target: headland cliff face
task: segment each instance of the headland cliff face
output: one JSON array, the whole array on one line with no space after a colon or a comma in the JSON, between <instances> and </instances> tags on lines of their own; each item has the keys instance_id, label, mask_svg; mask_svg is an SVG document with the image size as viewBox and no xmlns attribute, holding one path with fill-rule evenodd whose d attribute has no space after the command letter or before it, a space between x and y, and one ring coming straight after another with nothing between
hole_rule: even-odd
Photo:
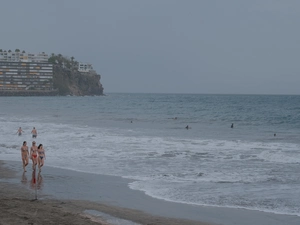
<instances>
[{"instance_id":1,"label":"headland cliff face","mask_svg":"<svg viewBox=\"0 0 300 225\"><path fill-rule=\"evenodd\" d=\"M59 65L53 64L53 87L57 90L59 95L72 95L76 96L93 95L103 95L104 88L100 82L101 75L97 74L96 72L92 70L88 72L80 72L76 69L71 69L65 68Z\"/></svg>"}]
</instances>

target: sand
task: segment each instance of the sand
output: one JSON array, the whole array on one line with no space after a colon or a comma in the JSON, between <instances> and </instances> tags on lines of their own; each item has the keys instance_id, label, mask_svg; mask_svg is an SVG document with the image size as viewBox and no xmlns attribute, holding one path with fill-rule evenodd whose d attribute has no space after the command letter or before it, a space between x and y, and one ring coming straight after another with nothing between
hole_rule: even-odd
<instances>
[{"instance_id":1,"label":"sand","mask_svg":"<svg viewBox=\"0 0 300 225\"><path fill-rule=\"evenodd\" d=\"M18 178L18 173L4 166L7 162L2 161L0 164L0 224L7 225L36 224L68 224L72 225L83 224L97 224L108 225L109 223L102 218L86 213L86 210L96 210L113 216L117 218L133 221L140 224L155 225L208 225L208 223L187 220L183 219L169 218L153 215L137 210L89 201L67 199L55 199L55 197L43 196L39 193L38 199L36 200L32 190L26 188L14 181ZM31 173L31 169L27 168L27 174Z\"/></svg>"},{"instance_id":2,"label":"sand","mask_svg":"<svg viewBox=\"0 0 300 225\"><path fill-rule=\"evenodd\" d=\"M149 225L206 225L210 224L223 225L300 225L300 217L295 215L286 215L239 208L204 206L195 205L171 202L160 199L153 198L141 191L133 190L127 186L135 180L126 179L121 177L86 173L46 166L44 166L40 178L37 183L38 188L36 192L33 183L35 177L29 164L26 173L22 174L22 165L21 161L16 162L12 161L0 161L0 225L39 224L91 224L134 225L138 224ZM108 219L100 213L104 213L113 216L114 220ZM34 200L37 192L37 200ZM126 223L120 219L127 220ZM96 214L88 210L93 210Z\"/></svg>"}]
</instances>

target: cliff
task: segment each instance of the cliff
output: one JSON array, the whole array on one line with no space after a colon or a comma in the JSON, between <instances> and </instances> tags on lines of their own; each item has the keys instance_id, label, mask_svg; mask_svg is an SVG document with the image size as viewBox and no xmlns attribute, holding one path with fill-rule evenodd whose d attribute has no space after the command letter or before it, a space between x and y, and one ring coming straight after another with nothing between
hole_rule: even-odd
<instances>
[{"instance_id":1,"label":"cliff","mask_svg":"<svg viewBox=\"0 0 300 225\"><path fill-rule=\"evenodd\" d=\"M70 69L62 66L58 64L53 64L53 87L58 90L58 95L73 95L77 96L90 95L103 95L103 91L104 89L100 81L101 76L94 71L86 72L80 72L76 69L71 67Z\"/></svg>"}]
</instances>

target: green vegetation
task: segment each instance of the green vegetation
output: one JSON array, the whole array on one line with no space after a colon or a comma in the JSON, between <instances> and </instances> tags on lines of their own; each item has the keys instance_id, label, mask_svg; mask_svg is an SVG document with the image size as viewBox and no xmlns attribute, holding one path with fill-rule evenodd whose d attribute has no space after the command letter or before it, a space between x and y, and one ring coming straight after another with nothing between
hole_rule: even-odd
<instances>
[{"instance_id":1,"label":"green vegetation","mask_svg":"<svg viewBox=\"0 0 300 225\"><path fill-rule=\"evenodd\" d=\"M20 49L15 49L15 52L20 52ZM6 50L2 51L4 50L0 49L0 52L7 52ZM8 52L12 52L11 50L8 50ZM25 51L22 52L25 53Z\"/></svg>"},{"instance_id":2,"label":"green vegetation","mask_svg":"<svg viewBox=\"0 0 300 225\"><path fill-rule=\"evenodd\" d=\"M74 61L75 58L73 56L70 58L63 56L60 54L56 55L53 53L52 52L50 59L49 57L48 62L53 64L57 64L64 67L68 69L76 69L77 71L79 65L78 61Z\"/></svg>"}]
</instances>

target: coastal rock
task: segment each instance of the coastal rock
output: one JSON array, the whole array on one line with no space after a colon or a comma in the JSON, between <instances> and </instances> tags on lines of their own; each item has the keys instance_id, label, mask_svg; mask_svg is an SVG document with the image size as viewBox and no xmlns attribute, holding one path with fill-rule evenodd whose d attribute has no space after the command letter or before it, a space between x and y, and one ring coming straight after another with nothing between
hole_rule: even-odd
<instances>
[{"instance_id":1,"label":"coastal rock","mask_svg":"<svg viewBox=\"0 0 300 225\"><path fill-rule=\"evenodd\" d=\"M59 95L72 95L76 96L93 95L103 95L104 88L100 82L101 76L94 71L84 72L79 72L76 68L71 69L65 68L59 65L53 65L53 87L58 90Z\"/></svg>"}]
</instances>

